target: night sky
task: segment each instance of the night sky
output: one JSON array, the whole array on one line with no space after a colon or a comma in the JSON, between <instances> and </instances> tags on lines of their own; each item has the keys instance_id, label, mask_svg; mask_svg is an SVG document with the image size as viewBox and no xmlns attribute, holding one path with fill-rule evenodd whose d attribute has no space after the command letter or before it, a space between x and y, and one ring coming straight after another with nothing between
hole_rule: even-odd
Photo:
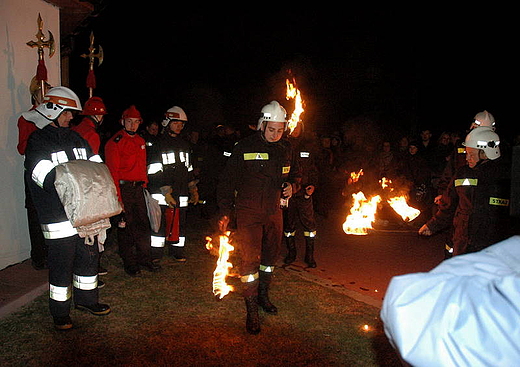
<instances>
[{"instance_id":1,"label":"night sky","mask_svg":"<svg viewBox=\"0 0 520 367\"><path fill-rule=\"evenodd\" d=\"M75 37L75 44L71 58L71 86L84 101L88 96L85 81L88 63L78 55L87 52L90 30L94 30L96 47L100 43L106 53L103 65L96 67L97 87L95 94L103 98L109 110L108 123L114 123L128 105L135 104L147 120L161 120L165 110L177 104L185 109L193 128L204 129L220 123L229 123L240 129L257 121L261 107L275 98L292 112L292 103L285 100L285 78L294 76L307 104L303 119L312 129L322 132L342 129L346 126L357 126L356 121L371 121L374 125L361 123L361 129L369 127L385 134L411 134L427 127L437 134L444 130L465 130L477 112L486 109L496 116L499 132L518 133L513 123L510 85L513 79L514 49L510 9L465 9L433 8L433 4L422 5L421 10L409 7L405 9L350 6L340 9L333 7L297 10L286 10L265 4L254 11L221 9L217 10L182 11L175 5L155 5L156 1L148 1L149 6L123 9L110 5Z\"/></svg>"}]
</instances>

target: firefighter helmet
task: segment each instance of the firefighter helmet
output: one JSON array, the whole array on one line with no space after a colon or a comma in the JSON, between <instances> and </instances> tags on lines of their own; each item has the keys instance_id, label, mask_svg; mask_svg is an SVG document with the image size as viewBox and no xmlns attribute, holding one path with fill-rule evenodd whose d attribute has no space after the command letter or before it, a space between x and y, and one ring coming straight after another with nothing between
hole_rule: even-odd
<instances>
[{"instance_id":1,"label":"firefighter helmet","mask_svg":"<svg viewBox=\"0 0 520 367\"><path fill-rule=\"evenodd\" d=\"M178 121L187 122L188 120L187 116L185 112L181 107L177 106L174 106L170 108L165 112L165 118L162 122L163 127L166 127L172 121Z\"/></svg>"},{"instance_id":2,"label":"firefighter helmet","mask_svg":"<svg viewBox=\"0 0 520 367\"><path fill-rule=\"evenodd\" d=\"M470 133L466 137L464 144L464 146L483 150L488 158L492 160L499 158L501 154L499 146L500 142L499 136L493 131L491 127L484 126L472 129Z\"/></svg>"},{"instance_id":3,"label":"firefighter helmet","mask_svg":"<svg viewBox=\"0 0 520 367\"><path fill-rule=\"evenodd\" d=\"M103 101L100 97L94 97L96 96L89 98L85 103L82 113L84 115L103 115L107 114L106 107Z\"/></svg>"},{"instance_id":4,"label":"firefighter helmet","mask_svg":"<svg viewBox=\"0 0 520 367\"><path fill-rule=\"evenodd\" d=\"M128 118L134 118L139 119L139 123L142 123L142 118L140 112L136 109L135 105L131 105L130 107L125 110L122 114L122 121L121 119L122 124L124 124L124 120Z\"/></svg>"},{"instance_id":5,"label":"firefighter helmet","mask_svg":"<svg viewBox=\"0 0 520 367\"><path fill-rule=\"evenodd\" d=\"M472 128L481 127L489 127L493 129L494 131L495 127L495 120L492 114L485 110L484 111L477 113L474 118L474 121L471 126Z\"/></svg>"},{"instance_id":6,"label":"firefighter helmet","mask_svg":"<svg viewBox=\"0 0 520 367\"><path fill-rule=\"evenodd\" d=\"M283 122L285 123L285 129L287 129L287 125L286 116L287 114L285 108L276 101L273 101L263 107L261 111L261 116L259 119L257 126L257 130L261 129L264 121L268 121Z\"/></svg>"},{"instance_id":7,"label":"firefighter helmet","mask_svg":"<svg viewBox=\"0 0 520 367\"><path fill-rule=\"evenodd\" d=\"M57 119L61 113L67 110L72 110L81 111L82 109L81 103L77 95L70 89L66 87L59 86L50 89L44 97L42 102L36 109L21 114L29 121L34 122L37 127L41 129Z\"/></svg>"}]
</instances>

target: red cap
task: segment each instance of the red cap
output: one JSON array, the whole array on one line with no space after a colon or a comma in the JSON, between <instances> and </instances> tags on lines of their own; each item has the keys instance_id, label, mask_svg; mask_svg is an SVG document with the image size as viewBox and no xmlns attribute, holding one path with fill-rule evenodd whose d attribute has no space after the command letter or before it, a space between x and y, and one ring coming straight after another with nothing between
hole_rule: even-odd
<instances>
[{"instance_id":1,"label":"red cap","mask_svg":"<svg viewBox=\"0 0 520 367\"><path fill-rule=\"evenodd\" d=\"M130 118L136 118L142 121L142 118L140 113L133 104L130 107L123 112L122 117L123 119Z\"/></svg>"}]
</instances>

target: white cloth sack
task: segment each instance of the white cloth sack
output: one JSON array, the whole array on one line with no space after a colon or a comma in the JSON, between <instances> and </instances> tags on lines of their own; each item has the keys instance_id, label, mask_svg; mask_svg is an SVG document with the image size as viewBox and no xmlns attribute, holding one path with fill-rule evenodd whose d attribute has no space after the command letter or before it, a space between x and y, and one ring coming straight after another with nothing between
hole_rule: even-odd
<instances>
[{"instance_id":1,"label":"white cloth sack","mask_svg":"<svg viewBox=\"0 0 520 367\"><path fill-rule=\"evenodd\" d=\"M80 237L85 238L85 243L92 245L94 241L94 236L98 234L98 241L101 250L106 237L106 230L111 227L109 218L120 213L122 209L118 199L116 188L108 168L106 164L84 160L74 160L56 166L56 175L54 185L70 222L77 230Z\"/></svg>"},{"instance_id":2,"label":"white cloth sack","mask_svg":"<svg viewBox=\"0 0 520 367\"><path fill-rule=\"evenodd\" d=\"M428 273L417 273L399 276L392 278L383 303L381 314L387 336L404 361L413 366L462 366L475 367L484 366L520 366L520 236L514 236L479 252L457 256L445 261Z\"/></svg>"},{"instance_id":3,"label":"white cloth sack","mask_svg":"<svg viewBox=\"0 0 520 367\"><path fill-rule=\"evenodd\" d=\"M151 228L153 232L158 232L161 224L161 217L162 215L160 206L159 201L153 198L147 189L143 189L147 208L147 211L150 223Z\"/></svg>"}]
</instances>

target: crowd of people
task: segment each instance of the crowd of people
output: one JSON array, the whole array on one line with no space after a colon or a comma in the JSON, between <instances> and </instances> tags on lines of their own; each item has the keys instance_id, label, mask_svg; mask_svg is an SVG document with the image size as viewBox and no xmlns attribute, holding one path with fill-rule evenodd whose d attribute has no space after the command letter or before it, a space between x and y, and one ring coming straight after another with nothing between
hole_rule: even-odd
<instances>
[{"instance_id":1,"label":"crowd of people","mask_svg":"<svg viewBox=\"0 0 520 367\"><path fill-rule=\"evenodd\" d=\"M162 121L144 121L137 107L132 105L123 111L119 120L121 128L109 137L99 133L107 111L101 97L91 97L83 106L74 92L66 87L56 87L44 92L35 87L33 109L22 114L19 121L20 139L18 149L25 157L26 206L29 220L33 265L37 268L49 268L51 313L58 331L73 327L69 312L73 299L75 307L97 315L110 314L110 306L99 302L99 289L104 284L97 276L108 273L101 263L104 236L97 236L96 246L87 243L74 227L54 185L56 167L78 159L106 164L112 178L113 192L120 206L120 214L111 217L125 273L132 277L138 276L143 269L152 272L160 271L163 256L168 255L177 261L185 261L187 210L195 205L204 219L214 219L223 234L231 227L241 236L241 277L247 313L246 329L253 334L260 332L258 306L271 315L278 312L268 295L272 276L284 243L286 247L285 265L297 259L296 230L302 228L305 241L304 260L308 267L317 267L313 248L318 231L315 213L327 217L350 203L349 194L354 190L374 191L383 177L391 180L407 193L410 205L420 209L423 215L418 234L430 235L452 225L454 233L450 251L456 255L481 249L498 239L493 230L479 234L479 241L471 234L483 219L505 228L508 205L509 162L495 129L494 117L487 110L477 114L469 133L442 132L436 140L429 129L422 130L417 137L403 136L396 141L379 139L373 144L359 136L338 133L319 134L307 129L303 122L289 132L285 110L276 100L264 106L259 121L244 132L229 125L217 125L210 131L199 131L189 124L186 112L177 105L166 110ZM153 199L159 206L162 220L153 226L150 216ZM351 173L363 171L362 178L351 186ZM82 118L74 121L72 111L78 111ZM473 208L479 208L479 215L474 215ZM460 221L451 223L454 216Z\"/></svg>"}]
</instances>

